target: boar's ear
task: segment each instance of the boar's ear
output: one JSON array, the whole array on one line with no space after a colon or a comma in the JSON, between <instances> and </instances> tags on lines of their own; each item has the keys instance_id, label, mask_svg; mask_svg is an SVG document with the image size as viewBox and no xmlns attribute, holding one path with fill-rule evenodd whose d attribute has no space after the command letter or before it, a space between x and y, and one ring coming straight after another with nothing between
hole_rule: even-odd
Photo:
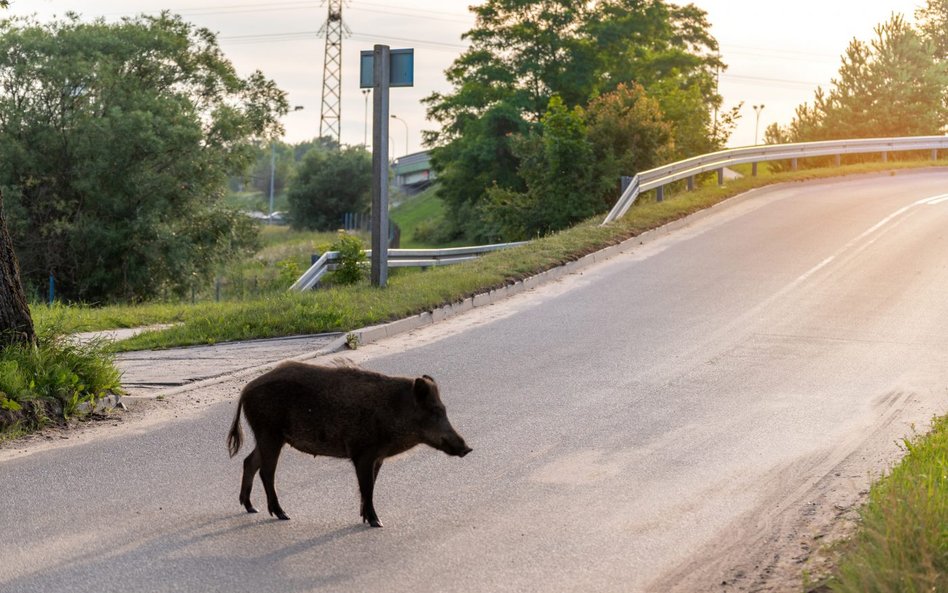
<instances>
[{"instance_id":1,"label":"boar's ear","mask_svg":"<svg viewBox=\"0 0 948 593\"><path fill-rule=\"evenodd\" d=\"M434 382L429 376L426 375L415 379L413 387L413 392L416 398L416 401L421 405L430 404L432 397L432 390Z\"/></svg>"}]
</instances>

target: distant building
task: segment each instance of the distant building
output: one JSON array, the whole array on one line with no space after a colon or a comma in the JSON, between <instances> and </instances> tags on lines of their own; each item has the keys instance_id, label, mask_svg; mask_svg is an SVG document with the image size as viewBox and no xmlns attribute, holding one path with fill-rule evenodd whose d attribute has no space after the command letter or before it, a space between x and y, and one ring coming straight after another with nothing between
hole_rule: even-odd
<instances>
[{"instance_id":1,"label":"distant building","mask_svg":"<svg viewBox=\"0 0 948 593\"><path fill-rule=\"evenodd\" d=\"M408 194L412 194L430 186L436 175L432 167L430 156L427 150L399 157L394 160L393 167L395 178L394 183L397 188Z\"/></svg>"}]
</instances>

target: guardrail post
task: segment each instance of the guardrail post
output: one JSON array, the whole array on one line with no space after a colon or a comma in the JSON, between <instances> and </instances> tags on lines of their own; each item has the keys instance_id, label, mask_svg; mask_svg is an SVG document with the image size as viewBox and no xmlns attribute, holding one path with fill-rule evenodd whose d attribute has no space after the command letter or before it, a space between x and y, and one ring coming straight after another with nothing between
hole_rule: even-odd
<instances>
[{"instance_id":1,"label":"guardrail post","mask_svg":"<svg viewBox=\"0 0 948 593\"><path fill-rule=\"evenodd\" d=\"M690 191L694 191L695 187L695 177L694 175L687 177L687 190Z\"/></svg>"},{"instance_id":2,"label":"guardrail post","mask_svg":"<svg viewBox=\"0 0 948 593\"><path fill-rule=\"evenodd\" d=\"M718 185L723 187L724 183L724 170L723 168L719 168L718 170L717 168L717 173Z\"/></svg>"},{"instance_id":3,"label":"guardrail post","mask_svg":"<svg viewBox=\"0 0 948 593\"><path fill-rule=\"evenodd\" d=\"M938 160L938 149L932 149L931 152L931 160L936 161L934 160Z\"/></svg>"},{"instance_id":4,"label":"guardrail post","mask_svg":"<svg viewBox=\"0 0 948 593\"><path fill-rule=\"evenodd\" d=\"M883 151L882 154L882 162L885 163L887 162L888 158L888 153L887 151Z\"/></svg>"},{"instance_id":5,"label":"guardrail post","mask_svg":"<svg viewBox=\"0 0 948 593\"><path fill-rule=\"evenodd\" d=\"M798 159L794 157L791 161L791 167L794 172L798 169Z\"/></svg>"},{"instance_id":6,"label":"guardrail post","mask_svg":"<svg viewBox=\"0 0 948 593\"><path fill-rule=\"evenodd\" d=\"M836 167L840 167L841 165L841 156L840 154L836 154L835 157L835 165Z\"/></svg>"},{"instance_id":7,"label":"guardrail post","mask_svg":"<svg viewBox=\"0 0 948 593\"><path fill-rule=\"evenodd\" d=\"M656 201L658 202L662 202L664 198L664 186L660 186L656 188Z\"/></svg>"},{"instance_id":8,"label":"guardrail post","mask_svg":"<svg viewBox=\"0 0 948 593\"><path fill-rule=\"evenodd\" d=\"M753 161L752 166L752 176L755 177L758 175L758 163Z\"/></svg>"}]
</instances>

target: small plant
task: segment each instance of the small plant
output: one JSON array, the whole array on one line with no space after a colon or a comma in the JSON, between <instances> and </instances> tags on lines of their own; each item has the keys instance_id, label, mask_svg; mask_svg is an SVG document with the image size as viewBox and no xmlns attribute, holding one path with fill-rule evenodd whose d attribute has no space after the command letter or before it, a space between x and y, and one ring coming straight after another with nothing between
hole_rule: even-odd
<instances>
[{"instance_id":1,"label":"small plant","mask_svg":"<svg viewBox=\"0 0 948 593\"><path fill-rule=\"evenodd\" d=\"M346 335L346 345L348 349L353 350L357 350L360 344L359 335L353 332L351 332Z\"/></svg>"},{"instance_id":2,"label":"small plant","mask_svg":"<svg viewBox=\"0 0 948 593\"><path fill-rule=\"evenodd\" d=\"M334 282L343 285L355 284L362 280L364 275L364 269L363 264L366 259L362 240L358 237L349 234L344 231L339 231L338 238L332 245L330 249L339 253L337 268L333 274Z\"/></svg>"}]
</instances>

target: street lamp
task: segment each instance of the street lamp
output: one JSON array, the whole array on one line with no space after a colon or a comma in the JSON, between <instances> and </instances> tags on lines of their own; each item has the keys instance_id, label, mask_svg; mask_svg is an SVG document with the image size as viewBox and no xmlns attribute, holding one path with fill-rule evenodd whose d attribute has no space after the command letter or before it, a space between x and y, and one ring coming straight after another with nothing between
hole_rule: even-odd
<instances>
[{"instance_id":1,"label":"street lamp","mask_svg":"<svg viewBox=\"0 0 948 593\"><path fill-rule=\"evenodd\" d=\"M371 92L371 89L363 89L361 92L364 97L365 106L364 127L364 139L363 146L367 147L368 116L369 96Z\"/></svg>"},{"instance_id":2,"label":"street lamp","mask_svg":"<svg viewBox=\"0 0 948 593\"><path fill-rule=\"evenodd\" d=\"M757 145L758 143L758 139L759 121L760 115L763 110L765 106L763 103L759 105L754 105L752 106L755 112L755 133L754 144Z\"/></svg>"},{"instance_id":3,"label":"street lamp","mask_svg":"<svg viewBox=\"0 0 948 593\"><path fill-rule=\"evenodd\" d=\"M406 147L405 154L407 155L409 152L409 133L407 124L404 120L400 118L395 115L391 115L391 118L402 122L405 127L406 131Z\"/></svg>"},{"instance_id":4,"label":"street lamp","mask_svg":"<svg viewBox=\"0 0 948 593\"><path fill-rule=\"evenodd\" d=\"M268 224L272 224L272 220L274 205L274 195L275 173L275 141L271 139L271 165L269 189L269 201ZM293 108L293 112L301 111L305 107L298 105Z\"/></svg>"}]
</instances>

